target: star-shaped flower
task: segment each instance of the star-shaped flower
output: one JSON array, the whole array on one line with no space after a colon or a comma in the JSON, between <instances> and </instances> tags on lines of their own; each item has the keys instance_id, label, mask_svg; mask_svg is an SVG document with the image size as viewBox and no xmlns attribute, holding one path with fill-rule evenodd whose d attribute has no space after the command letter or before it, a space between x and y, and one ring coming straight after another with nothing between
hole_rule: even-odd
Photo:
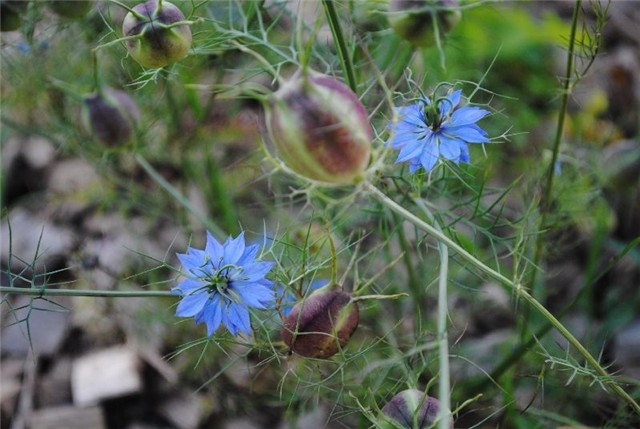
<instances>
[{"instance_id":1,"label":"star-shaped flower","mask_svg":"<svg viewBox=\"0 0 640 429\"><path fill-rule=\"evenodd\" d=\"M172 293L183 296L176 310L177 317L194 317L196 324L205 323L207 327L207 336L213 335L220 326L224 325L232 335L236 336L240 333L251 334L251 329L249 308L264 309L272 307L274 303L273 283L265 278L273 266L272 262L255 261L259 250L259 245L245 246L244 232L234 239L230 237L221 245L211 234L207 232L207 241L204 251L189 247L186 254L176 254L183 266L187 279L172 289Z\"/></svg>"},{"instance_id":2,"label":"star-shaped flower","mask_svg":"<svg viewBox=\"0 0 640 429\"><path fill-rule=\"evenodd\" d=\"M421 167L430 172L435 166L440 157L458 164L460 162L469 163L468 143L485 143L489 142L486 132L475 123L487 115L489 111L474 107L459 107L462 98L461 91L456 91L447 96L437 99L435 105L429 97L425 96L421 97L417 103L396 109L401 120L395 125L391 123L388 128L392 132L391 147L399 151L396 163L407 162L411 164L409 168L411 175Z\"/></svg>"}]
</instances>

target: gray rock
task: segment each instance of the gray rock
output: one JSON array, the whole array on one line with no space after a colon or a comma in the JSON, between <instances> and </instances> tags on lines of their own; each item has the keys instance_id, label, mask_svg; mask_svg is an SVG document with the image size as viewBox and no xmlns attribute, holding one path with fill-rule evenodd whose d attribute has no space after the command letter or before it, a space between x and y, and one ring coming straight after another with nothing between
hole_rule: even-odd
<instances>
[{"instance_id":1,"label":"gray rock","mask_svg":"<svg viewBox=\"0 0 640 429\"><path fill-rule=\"evenodd\" d=\"M36 355L45 356L51 356L56 354L60 348L69 329L69 311L71 303L68 299L56 298L55 303L45 299L36 299L26 296L20 296L13 300L11 314L7 314L2 333L1 352L14 356L26 357L31 348Z\"/></svg>"},{"instance_id":2,"label":"gray rock","mask_svg":"<svg viewBox=\"0 0 640 429\"><path fill-rule=\"evenodd\" d=\"M114 398L140 392L143 384L140 372L140 359L134 350L126 346L118 346L88 354L77 359L73 362L71 378L71 385L74 403L79 406L94 405L105 399Z\"/></svg>"},{"instance_id":3,"label":"gray rock","mask_svg":"<svg viewBox=\"0 0 640 429\"><path fill-rule=\"evenodd\" d=\"M58 226L49 220L21 207L17 207L9 212L7 218L3 219L0 229L1 242L0 247L0 255L5 266L10 259L13 273L26 268L31 268L38 272L44 271L56 264L60 258L66 258L75 246L72 230Z\"/></svg>"},{"instance_id":4,"label":"gray rock","mask_svg":"<svg viewBox=\"0 0 640 429\"><path fill-rule=\"evenodd\" d=\"M68 429L106 429L103 413L101 407L95 407L79 408L71 406L63 406L65 407L46 408L33 412L29 420L29 425L30 429L59 429L63 428Z\"/></svg>"},{"instance_id":5,"label":"gray rock","mask_svg":"<svg viewBox=\"0 0 640 429\"><path fill-rule=\"evenodd\" d=\"M633 378L640 378L640 318L623 329L616 335L613 347L613 352L615 364L623 369L621 372Z\"/></svg>"}]
</instances>

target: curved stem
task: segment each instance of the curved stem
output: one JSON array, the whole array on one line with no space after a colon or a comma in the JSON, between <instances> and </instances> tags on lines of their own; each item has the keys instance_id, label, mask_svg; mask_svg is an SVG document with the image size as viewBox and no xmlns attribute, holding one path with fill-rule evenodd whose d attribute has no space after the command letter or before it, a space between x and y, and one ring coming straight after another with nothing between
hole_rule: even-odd
<instances>
[{"instance_id":1,"label":"curved stem","mask_svg":"<svg viewBox=\"0 0 640 429\"><path fill-rule=\"evenodd\" d=\"M441 243L458 253L459 257L478 269L512 290L517 296L538 312L553 325L553 326L582 357L598 376L603 378L602 383L611 389L615 395L624 400L631 406L636 413L640 414L640 405L612 379L608 373L580 342L569 332L559 320L525 290L520 283L516 283L488 266L476 258L436 228L411 213L391 199L369 182L364 182L363 187L369 192L381 203L405 219L435 238Z\"/></svg>"},{"instance_id":2,"label":"curved stem","mask_svg":"<svg viewBox=\"0 0 640 429\"><path fill-rule=\"evenodd\" d=\"M546 182L540 202L540 218L538 231L539 231L535 244L535 251L533 259L533 267L538 267L542 259L542 255L545 241L547 236L544 232L547 225L547 216L550 208L551 194L555 173L555 166L558 159L559 147L561 143L569 98L571 92L573 65L575 49L575 41L578 19L582 0L577 0L574 6L570 36L569 40L567 61L561 103L555 137L553 146L551 163L547 171ZM525 310L520 336L522 342L526 342L526 328L529 315L528 310ZM529 290L533 290L536 281L538 270L534 268L528 283Z\"/></svg>"},{"instance_id":3,"label":"curved stem","mask_svg":"<svg viewBox=\"0 0 640 429\"><path fill-rule=\"evenodd\" d=\"M119 291L62 289L38 288L32 288L10 287L0 286L0 293L43 297L46 296L75 296L115 298L148 297L161 297L165 298L172 297L178 297L169 291Z\"/></svg>"},{"instance_id":4,"label":"curved stem","mask_svg":"<svg viewBox=\"0 0 640 429\"><path fill-rule=\"evenodd\" d=\"M348 85L353 92L356 92L357 87L353 64L349 54L339 18L333 0L322 0L326 15L337 49L341 63Z\"/></svg>"}]
</instances>

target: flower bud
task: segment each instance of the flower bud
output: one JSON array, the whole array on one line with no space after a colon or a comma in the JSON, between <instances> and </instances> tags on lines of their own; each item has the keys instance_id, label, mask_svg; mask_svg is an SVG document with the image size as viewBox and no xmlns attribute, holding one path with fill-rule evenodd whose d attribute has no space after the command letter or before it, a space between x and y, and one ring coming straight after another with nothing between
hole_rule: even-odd
<instances>
[{"instance_id":1,"label":"flower bud","mask_svg":"<svg viewBox=\"0 0 640 429\"><path fill-rule=\"evenodd\" d=\"M452 30L459 22L461 18L461 13L459 9L457 0L392 0L390 7L389 21L392 28L397 35L418 47L426 47L434 45L436 41L433 14L435 15L439 33L442 36Z\"/></svg>"},{"instance_id":2,"label":"flower bud","mask_svg":"<svg viewBox=\"0 0 640 429\"><path fill-rule=\"evenodd\" d=\"M19 29L22 24L22 19L21 14L25 12L28 2L23 0L0 0L0 31L14 31Z\"/></svg>"},{"instance_id":3,"label":"flower bud","mask_svg":"<svg viewBox=\"0 0 640 429\"><path fill-rule=\"evenodd\" d=\"M312 74L302 74L284 83L280 89L273 94L266 109L266 124L270 139L283 162L295 172L309 179L341 185L352 184L360 179L369 162L372 136L372 132L367 113L356 95L342 83L326 75Z\"/></svg>"},{"instance_id":4,"label":"flower bud","mask_svg":"<svg viewBox=\"0 0 640 429\"><path fill-rule=\"evenodd\" d=\"M144 67L153 68L160 68L177 61L187 56L192 40L191 30L188 25L179 25L171 28L171 24L185 20L184 14L174 5L167 1L149 0L132 8L135 13L129 12L123 22L123 34L127 36L141 36L127 41L126 46L132 58Z\"/></svg>"},{"instance_id":5,"label":"flower bud","mask_svg":"<svg viewBox=\"0 0 640 429\"><path fill-rule=\"evenodd\" d=\"M285 319L282 331L282 338L290 350L304 357L317 358L328 358L337 353L340 348L346 345L358 325L359 319L359 311L357 305L349 293L342 291L340 287L334 284L326 286L313 292L308 298L297 303Z\"/></svg>"},{"instance_id":6,"label":"flower bud","mask_svg":"<svg viewBox=\"0 0 640 429\"><path fill-rule=\"evenodd\" d=\"M380 420L380 427L387 429L395 429L399 428L414 429L425 429L434 424L437 420L440 409L440 404L438 400L432 397L428 396L422 391L414 389L409 389L396 394L382 409L382 416ZM449 427L453 428L453 422L451 422Z\"/></svg>"},{"instance_id":7,"label":"flower bud","mask_svg":"<svg viewBox=\"0 0 640 429\"><path fill-rule=\"evenodd\" d=\"M104 88L99 92L85 97L85 106L83 114L86 126L97 138L105 144L111 146L117 146L126 143L131 137L134 129L140 119L140 113L137 106L131 97L124 92L108 88Z\"/></svg>"},{"instance_id":8,"label":"flower bud","mask_svg":"<svg viewBox=\"0 0 640 429\"><path fill-rule=\"evenodd\" d=\"M48 4L53 12L62 17L72 19L78 19L84 17L91 9L94 3L90 0L51 0Z\"/></svg>"}]
</instances>

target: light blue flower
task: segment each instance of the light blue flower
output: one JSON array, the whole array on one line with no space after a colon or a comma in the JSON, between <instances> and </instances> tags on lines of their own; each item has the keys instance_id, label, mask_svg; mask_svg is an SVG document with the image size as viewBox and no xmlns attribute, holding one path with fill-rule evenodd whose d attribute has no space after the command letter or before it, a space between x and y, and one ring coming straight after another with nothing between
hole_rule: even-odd
<instances>
[{"instance_id":1,"label":"light blue flower","mask_svg":"<svg viewBox=\"0 0 640 429\"><path fill-rule=\"evenodd\" d=\"M459 107L461 100L461 91L456 91L445 97L437 99L435 105L429 97L423 96L417 103L396 109L400 120L396 125L390 124L388 128L392 131L391 147L399 151L396 163L410 162L409 170L412 175L421 167L430 172L435 166L440 157L458 164L459 162L470 163L468 143L485 143L489 142L486 132L475 123L491 112L475 107Z\"/></svg>"},{"instance_id":2,"label":"light blue flower","mask_svg":"<svg viewBox=\"0 0 640 429\"><path fill-rule=\"evenodd\" d=\"M224 325L233 336L243 333L250 334L251 330L249 308L264 309L273 307L274 303L273 283L265 278L273 266L273 262L261 262L255 260L259 250L259 245L245 246L244 232L234 239L230 237L221 245L211 234L207 232L207 241L204 251L189 247L186 254L176 254L182 265L187 279L172 289L172 293L183 296L176 310L177 317L194 317L196 324L205 323L207 327L207 336L213 335L221 325Z\"/></svg>"}]
</instances>

